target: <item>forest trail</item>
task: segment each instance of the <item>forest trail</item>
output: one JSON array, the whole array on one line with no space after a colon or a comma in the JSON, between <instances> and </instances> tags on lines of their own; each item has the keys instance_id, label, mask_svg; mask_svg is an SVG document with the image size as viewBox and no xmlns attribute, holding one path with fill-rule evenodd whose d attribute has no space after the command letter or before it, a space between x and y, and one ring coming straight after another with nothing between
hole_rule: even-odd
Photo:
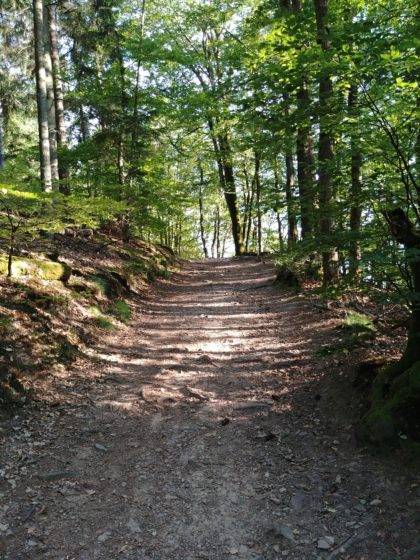
<instances>
[{"instance_id":1,"label":"forest trail","mask_svg":"<svg viewBox=\"0 0 420 560\"><path fill-rule=\"evenodd\" d=\"M415 550L419 518L419 487L414 475L369 450L356 448L350 424L342 418L333 419L335 403L317 395L324 362L314 356L331 328L307 302L287 289L272 285L276 273L271 264L248 258L187 263L179 274L164 283L140 303L135 319L122 333L106 336L96 349L100 359L95 365L74 367L69 376L56 381L67 390L54 405L28 409L3 425L0 467L0 559L5 560L47 559L62 560L223 560L328 559L387 560L420 558Z\"/></svg>"}]
</instances>

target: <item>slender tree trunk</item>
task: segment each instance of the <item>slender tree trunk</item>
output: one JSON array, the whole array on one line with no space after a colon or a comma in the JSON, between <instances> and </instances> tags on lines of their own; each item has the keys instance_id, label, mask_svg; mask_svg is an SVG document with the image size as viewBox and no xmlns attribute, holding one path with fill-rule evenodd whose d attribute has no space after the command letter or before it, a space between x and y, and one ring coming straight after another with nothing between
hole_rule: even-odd
<instances>
[{"instance_id":1,"label":"slender tree trunk","mask_svg":"<svg viewBox=\"0 0 420 560\"><path fill-rule=\"evenodd\" d=\"M245 180L244 195L244 209L242 223L242 236L244 240L245 246L245 250L247 250L245 241L246 235L247 219L250 205L251 197L251 187L246 163L245 161L243 168L244 176Z\"/></svg>"},{"instance_id":2,"label":"slender tree trunk","mask_svg":"<svg viewBox=\"0 0 420 560\"><path fill-rule=\"evenodd\" d=\"M217 249L216 249L218 233L218 227L220 219L220 210L218 205L217 204L213 225L213 237L211 246L211 250L212 258L218 257L217 256Z\"/></svg>"},{"instance_id":3,"label":"slender tree trunk","mask_svg":"<svg viewBox=\"0 0 420 560\"><path fill-rule=\"evenodd\" d=\"M133 112L132 121L131 146L129 158L129 182L131 186L137 171L137 167L135 163L136 158L139 146L138 147L139 129L139 108L140 86L143 58L142 50L143 48L144 35L146 12L146 0L142 0L141 7L141 12L139 26L139 53L136 68L136 79L134 93Z\"/></svg>"},{"instance_id":4,"label":"slender tree trunk","mask_svg":"<svg viewBox=\"0 0 420 560\"><path fill-rule=\"evenodd\" d=\"M117 157L118 179L121 188L120 191L120 198L124 198L124 186L126 182L125 157L125 138L126 140L125 130L127 123L127 117L128 102L125 87L126 78L125 77L125 69L122 52L121 51L121 47L118 43L117 48L117 53L119 68L120 96L120 105L121 115L120 117L121 121L119 125L118 136L118 153Z\"/></svg>"},{"instance_id":5,"label":"slender tree trunk","mask_svg":"<svg viewBox=\"0 0 420 560\"><path fill-rule=\"evenodd\" d=\"M50 153L50 143L48 119L47 85L44 52L44 4L43 0L33 0L34 30L35 58L36 74L37 96L38 122L41 178L42 186L44 191L48 192L52 190L52 175Z\"/></svg>"},{"instance_id":6,"label":"slender tree trunk","mask_svg":"<svg viewBox=\"0 0 420 560\"><path fill-rule=\"evenodd\" d=\"M85 111L83 105L81 105L79 109L79 119L80 133L80 137L82 142L86 142L90 135L90 127L89 120L88 116Z\"/></svg>"},{"instance_id":7,"label":"slender tree trunk","mask_svg":"<svg viewBox=\"0 0 420 560\"><path fill-rule=\"evenodd\" d=\"M44 60L47 92L47 104L48 124L49 134L50 156L51 171L53 184L53 188L58 188L59 180L58 166L57 135L57 125L55 107L55 96L53 74L53 66L51 52L51 48L49 32L49 12L45 1L44 0L43 19Z\"/></svg>"},{"instance_id":8,"label":"slender tree trunk","mask_svg":"<svg viewBox=\"0 0 420 560\"><path fill-rule=\"evenodd\" d=\"M217 258L220 258L221 255L220 250L220 240L221 220L221 216L220 209L218 206L217 210L216 231L216 250Z\"/></svg>"},{"instance_id":9,"label":"slender tree trunk","mask_svg":"<svg viewBox=\"0 0 420 560\"><path fill-rule=\"evenodd\" d=\"M49 33L51 52L53 75L53 81L55 105L55 110L57 137L57 142L58 150L62 150L67 144L67 133L65 121L64 106L64 100L63 85L61 73L61 65L58 48L57 25L56 4L52 2L48 6L49 14ZM60 182L59 190L64 194L70 194L69 174L68 165L64 163L60 157L58 159L58 174Z\"/></svg>"},{"instance_id":10,"label":"slender tree trunk","mask_svg":"<svg viewBox=\"0 0 420 560\"><path fill-rule=\"evenodd\" d=\"M260 168L260 159L256 151L254 155L255 159L255 181L256 199L257 221L257 246L258 254L261 254L262 250L262 222L261 199L261 191Z\"/></svg>"},{"instance_id":11,"label":"slender tree trunk","mask_svg":"<svg viewBox=\"0 0 420 560\"><path fill-rule=\"evenodd\" d=\"M285 188L288 223L288 248L291 249L296 242L297 238L297 228L293 194L294 188L294 175L293 156L289 151L285 156L286 170L286 183Z\"/></svg>"},{"instance_id":12,"label":"slender tree trunk","mask_svg":"<svg viewBox=\"0 0 420 560\"><path fill-rule=\"evenodd\" d=\"M232 157L230 143L227 134L219 137L218 143L221 149L221 153L223 165L225 190L224 194L230 217L232 226L232 233L235 249L235 255L240 256L243 252L243 244L239 213L233 167Z\"/></svg>"},{"instance_id":13,"label":"slender tree trunk","mask_svg":"<svg viewBox=\"0 0 420 560\"><path fill-rule=\"evenodd\" d=\"M301 220L301 235L303 239L310 238L313 234L314 218L314 165L312 145L311 127L308 120L308 113L310 100L307 85L305 81L303 81L297 92L298 113L297 142L297 171L299 195Z\"/></svg>"},{"instance_id":14,"label":"slender tree trunk","mask_svg":"<svg viewBox=\"0 0 420 560\"><path fill-rule=\"evenodd\" d=\"M362 209L361 205L362 185L362 174L361 170L362 164L362 155L360 145L360 130L358 127L353 129L351 136L351 187L350 200L351 204L350 215L350 230L351 236L349 254L350 259L349 270L350 279L356 280L358 276L361 253L359 240L360 236ZM358 96L357 85L351 85L349 93L348 102L349 114L353 117L357 117L358 111Z\"/></svg>"},{"instance_id":15,"label":"slender tree trunk","mask_svg":"<svg viewBox=\"0 0 420 560\"><path fill-rule=\"evenodd\" d=\"M4 122L3 102L0 98L0 169L4 169L5 167L5 162L4 141L4 129L5 131Z\"/></svg>"},{"instance_id":16,"label":"slender tree trunk","mask_svg":"<svg viewBox=\"0 0 420 560\"><path fill-rule=\"evenodd\" d=\"M204 222L204 209L203 200L204 178L204 174L202 166L200 164L199 169L200 176L199 191L199 202L200 224L200 232L203 249L204 256L207 260L208 256L208 252L206 242Z\"/></svg>"},{"instance_id":17,"label":"slender tree trunk","mask_svg":"<svg viewBox=\"0 0 420 560\"><path fill-rule=\"evenodd\" d=\"M239 213L233 166L231 150L229 139L227 133L216 136L215 129L215 124L212 119L208 119L208 125L214 149L219 175L220 185L223 192L230 217L232 225L232 233L235 249L235 256L241 255L244 249Z\"/></svg>"},{"instance_id":18,"label":"slender tree trunk","mask_svg":"<svg viewBox=\"0 0 420 560\"><path fill-rule=\"evenodd\" d=\"M319 79L319 102L320 112L319 135L319 153L318 157L319 175L320 231L322 237L321 241L323 246L322 255L323 283L324 287L337 280L338 270L334 263L334 251L330 247L332 243L333 223L332 203L333 199L333 177L332 166L334 158L333 145L333 133L331 119L333 112L332 104L333 100L333 88L331 76L328 71L323 70ZM331 47L329 31L327 24L328 12L328 0L314 0L318 34L318 40L323 51L327 53Z\"/></svg>"},{"instance_id":19,"label":"slender tree trunk","mask_svg":"<svg viewBox=\"0 0 420 560\"><path fill-rule=\"evenodd\" d=\"M294 193L295 183L293 159L293 153L292 144L290 140L293 134L290 124L290 97L287 91L284 95L284 102L286 122L286 137L287 135L285 154L286 180L285 188L288 225L288 248L291 249L296 242L297 238L297 224L295 206Z\"/></svg>"},{"instance_id":20,"label":"slender tree trunk","mask_svg":"<svg viewBox=\"0 0 420 560\"><path fill-rule=\"evenodd\" d=\"M279 201L277 201L276 206L276 217L278 230L279 248L280 252L284 252L284 241L283 236L281 216L279 210ZM276 161L275 160L273 166L275 179L274 186L274 191L277 197L281 196L280 195L280 187L279 178L278 174Z\"/></svg>"}]
</instances>

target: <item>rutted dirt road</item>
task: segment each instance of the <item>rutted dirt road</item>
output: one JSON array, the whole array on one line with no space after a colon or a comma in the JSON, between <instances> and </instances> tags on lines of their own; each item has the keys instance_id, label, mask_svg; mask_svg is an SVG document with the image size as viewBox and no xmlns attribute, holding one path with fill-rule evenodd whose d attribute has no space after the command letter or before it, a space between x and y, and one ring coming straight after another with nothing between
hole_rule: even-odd
<instances>
[{"instance_id":1,"label":"rutted dirt road","mask_svg":"<svg viewBox=\"0 0 420 560\"><path fill-rule=\"evenodd\" d=\"M331 325L299 296L272 284L274 269L256 259L193 262L141 303L133 323L122 332L105 338L96 350L100 359L94 365L76 367L55 378L61 392L53 406L29 407L2 426L0 460L0 559L5 560L47 559L62 560L224 560L325 559L389 560L418 559L419 485L414 474L399 468L394 462L355 445L352 428L343 415L333 420L337 403L322 394L322 367L337 367L314 356L331 332Z\"/></svg>"}]
</instances>

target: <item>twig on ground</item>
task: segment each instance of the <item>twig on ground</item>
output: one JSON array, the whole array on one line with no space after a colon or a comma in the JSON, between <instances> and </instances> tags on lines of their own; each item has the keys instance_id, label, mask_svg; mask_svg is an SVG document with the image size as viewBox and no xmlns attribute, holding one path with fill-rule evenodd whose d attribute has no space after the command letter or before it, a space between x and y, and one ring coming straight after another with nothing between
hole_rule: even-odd
<instances>
[{"instance_id":1,"label":"twig on ground","mask_svg":"<svg viewBox=\"0 0 420 560\"><path fill-rule=\"evenodd\" d=\"M349 536L334 549L329 555L326 560L331 560L336 557L339 553L344 552L351 545L358 540L360 540L365 536L362 534L353 533L355 534Z\"/></svg>"}]
</instances>

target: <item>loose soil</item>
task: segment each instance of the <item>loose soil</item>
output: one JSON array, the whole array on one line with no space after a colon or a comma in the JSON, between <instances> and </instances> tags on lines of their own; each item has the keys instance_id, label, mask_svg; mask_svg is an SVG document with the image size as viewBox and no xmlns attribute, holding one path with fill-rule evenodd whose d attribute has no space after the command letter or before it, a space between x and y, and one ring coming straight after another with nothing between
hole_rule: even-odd
<instances>
[{"instance_id":1,"label":"loose soil","mask_svg":"<svg viewBox=\"0 0 420 560\"><path fill-rule=\"evenodd\" d=\"M351 383L352 357L320 356L319 350L334 341L336 322L334 316L313 307L307 299L273 283L276 274L271 264L251 258L186 263L181 273L163 283L138 304L135 318L127 328L105 337L96 348L96 361L78 363L38 382L40 401L26 407L2 424L0 466L0 559L5 560L47 559L62 560L224 560L325 559L390 560L419 558L420 486L414 472L404 468L397 457L378 455L372 450L356 446L352 421L359 414Z\"/></svg>"}]
</instances>

